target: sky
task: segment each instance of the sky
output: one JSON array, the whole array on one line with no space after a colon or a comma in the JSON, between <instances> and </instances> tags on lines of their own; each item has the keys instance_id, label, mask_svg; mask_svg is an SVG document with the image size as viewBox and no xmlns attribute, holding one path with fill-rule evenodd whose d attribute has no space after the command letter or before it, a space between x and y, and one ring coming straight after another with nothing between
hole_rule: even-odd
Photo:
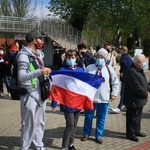
<instances>
[{"instance_id":1,"label":"sky","mask_svg":"<svg viewBox=\"0 0 150 150\"><path fill-rule=\"evenodd\" d=\"M37 0L37 6L35 14L40 18L46 17L49 13L49 10L46 8L44 7L48 6L48 4L50 0ZM34 1L36 0L32 0Z\"/></svg>"}]
</instances>

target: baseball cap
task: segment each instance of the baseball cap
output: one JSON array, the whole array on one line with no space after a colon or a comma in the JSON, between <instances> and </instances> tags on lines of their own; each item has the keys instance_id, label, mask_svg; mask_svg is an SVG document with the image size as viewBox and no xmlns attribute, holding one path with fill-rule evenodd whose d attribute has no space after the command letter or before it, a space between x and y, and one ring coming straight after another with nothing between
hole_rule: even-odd
<instances>
[{"instance_id":1,"label":"baseball cap","mask_svg":"<svg viewBox=\"0 0 150 150\"><path fill-rule=\"evenodd\" d=\"M18 49L19 48L15 45L13 45L10 47L10 51L17 51Z\"/></svg>"},{"instance_id":2,"label":"baseball cap","mask_svg":"<svg viewBox=\"0 0 150 150\"><path fill-rule=\"evenodd\" d=\"M42 35L39 31L35 30L32 30L26 34L26 41L31 41L36 38L42 38L48 36L46 35Z\"/></svg>"}]
</instances>

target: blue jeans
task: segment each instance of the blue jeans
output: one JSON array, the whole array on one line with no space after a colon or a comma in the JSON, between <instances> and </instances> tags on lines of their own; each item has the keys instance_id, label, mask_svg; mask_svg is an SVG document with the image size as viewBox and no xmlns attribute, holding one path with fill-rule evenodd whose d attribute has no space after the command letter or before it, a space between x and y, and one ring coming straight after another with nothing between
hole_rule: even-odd
<instances>
[{"instance_id":1,"label":"blue jeans","mask_svg":"<svg viewBox=\"0 0 150 150\"><path fill-rule=\"evenodd\" d=\"M120 98L120 102L118 106L118 107L121 111L123 104L124 89L125 83L122 82L121 85Z\"/></svg>"},{"instance_id":2,"label":"blue jeans","mask_svg":"<svg viewBox=\"0 0 150 150\"><path fill-rule=\"evenodd\" d=\"M0 93L3 93L4 92L3 85L3 79L6 86L8 94L10 91L10 83L9 76L5 75L1 76L0 77Z\"/></svg>"},{"instance_id":3,"label":"blue jeans","mask_svg":"<svg viewBox=\"0 0 150 150\"><path fill-rule=\"evenodd\" d=\"M89 136L91 132L92 126L92 120L93 122L94 115L95 109L96 111L96 122L95 137L95 138L99 139L97 138L102 138L103 130L104 132L105 122L106 118L109 104L107 103L94 103L94 109L92 110L85 110L85 116L84 123L83 132L84 136Z\"/></svg>"},{"instance_id":4,"label":"blue jeans","mask_svg":"<svg viewBox=\"0 0 150 150\"><path fill-rule=\"evenodd\" d=\"M0 93L3 93L3 76L0 75Z\"/></svg>"}]
</instances>

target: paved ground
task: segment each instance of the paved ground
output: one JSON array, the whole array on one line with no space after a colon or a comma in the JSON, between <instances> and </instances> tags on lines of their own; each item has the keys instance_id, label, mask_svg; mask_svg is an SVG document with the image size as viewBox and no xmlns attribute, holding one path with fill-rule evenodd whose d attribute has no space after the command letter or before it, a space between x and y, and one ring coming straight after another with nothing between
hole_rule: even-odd
<instances>
[{"instance_id":1,"label":"paved ground","mask_svg":"<svg viewBox=\"0 0 150 150\"><path fill-rule=\"evenodd\" d=\"M147 104L144 108L142 122L142 131L146 133L147 133L147 137L142 138L142 137L138 138L141 140L138 142L134 142L130 141L125 138L125 111L120 114L113 114L109 112L107 118L106 125L103 137L104 142L103 144L99 144L95 143L94 138L95 120L94 118L92 133L89 140L85 142L79 141L82 136L82 130L84 118L84 115L81 115L79 119L78 125L75 142L75 145L78 150L99 150L97 149L106 150L150 150L150 98ZM9 97L5 96L4 97L0 97L0 150L15 150L19 149L20 137L20 102L17 100L10 100ZM61 148L62 136L65 124L65 122L62 114L59 110L59 107L57 107L57 111L55 113L51 111L50 104L49 100L47 103L46 118L45 135L43 140L45 144L46 149L49 150L58 150ZM110 104L110 108L113 108L117 106L119 99L119 95L117 99L115 102L114 102ZM33 145L29 148L33 149Z\"/></svg>"}]
</instances>

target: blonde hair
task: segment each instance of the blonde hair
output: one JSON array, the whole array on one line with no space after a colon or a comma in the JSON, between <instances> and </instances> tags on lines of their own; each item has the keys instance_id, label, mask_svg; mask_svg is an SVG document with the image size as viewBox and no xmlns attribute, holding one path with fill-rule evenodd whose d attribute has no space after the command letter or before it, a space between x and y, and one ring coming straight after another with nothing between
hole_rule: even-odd
<instances>
[{"instance_id":1,"label":"blonde hair","mask_svg":"<svg viewBox=\"0 0 150 150\"><path fill-rule=\"evenodd\" d=\"M114 57L116 58L117 56L117 52L114 50L111 51L111 52Z\"/></svg>"},{"instance_id":2,"label":"blonde hair","mask_svg":"<svg viewBox=\"0 0 150 150\"><path fill-rule=\"evenodd\" d=\"M127 53L128 51L128 50L127 46L121 46L121 49L119 50L123 50L124 53Z\"/></svg>"}]
</instances>

